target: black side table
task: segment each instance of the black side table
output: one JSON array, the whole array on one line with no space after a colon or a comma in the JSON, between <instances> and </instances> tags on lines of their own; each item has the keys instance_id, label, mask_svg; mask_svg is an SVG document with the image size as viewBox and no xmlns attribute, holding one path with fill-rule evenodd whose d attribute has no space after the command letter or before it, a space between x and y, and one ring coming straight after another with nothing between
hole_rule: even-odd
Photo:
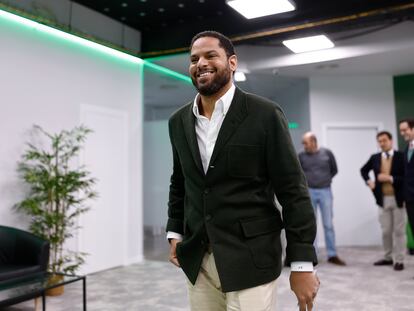
<instances>
[{"instance_id":1,"label":"black side table","mask_svg":"<svg viewBox=\"0 0 414 311\"><path fill-rule=\"evenodd\" d=\"M86 282L86 276L59 274L43 273L32 277L24 279L15 280L9 283L0 283L0 307L8 306L32 299L39 297L42 297L42 310L46 311L46 290L65 285L79 281L82 281L83 295L83 311L87 311ZM56 275L62 276L62 279L57 279Z\"/></svg>"}]
</instances>

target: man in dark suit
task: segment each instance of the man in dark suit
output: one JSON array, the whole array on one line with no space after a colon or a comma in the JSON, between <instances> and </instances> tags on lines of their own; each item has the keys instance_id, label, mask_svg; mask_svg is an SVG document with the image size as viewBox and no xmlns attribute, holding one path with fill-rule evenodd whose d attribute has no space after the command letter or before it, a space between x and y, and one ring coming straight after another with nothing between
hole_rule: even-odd
<instances>
[{"instance_id":1,"label":"man in dark suit","mask_svg":"<svg viewBox=\"0 0 414 311\"><path fill-rule=\"evenodd\" d=\"M280 231L285 227L287 240L287 263L293 265L290 280L292 289L298 298L300 310L312 310L313 301L320 283L312 270L317 261L313 244L316 232L316 223L305 180L297 159L289 134L287 122L279 106L268 100L255 95L246 93L234 86L232 78L237 66L237 60L231 40L219 33L209 31L200 33L193 38L190 48L190 76L198 92L196 98L172 115L169 121L169 131L173 153L173 172L171 178L167 230L170 243L170 261L181 268L187 277L191 310L204 311L238 310L242 311L275 310L275 283L281 271L281 254ZM283 207L283 221L274 201L275 195Z\"/></svg>"},{"instance_id":2,"label":"man in dark suit","mask_svg":"<svg viewBox=\"0 0 414 311\"><path fill-rule=\"evenodd\" d=\"M382 235L384 252L384 257L373 264L377 266L390 265L394 265L394 270L399 271L404 270L405 244L406 241L405 236L406 214L403 206L404 196L404 157L403 153L393 150L392 134L386 131L382 131L377 134L377 141L382 151L371 156L367 163L361 169L361 174L367 185L372 190L379 208L379 219L382 231ZM375 176L375 181L371 180L369 176L369 171L373 171Z\"/></svg>"},{"instance_id":3,"label":"man in dark suit","mask_svg":"<svg viewBox=\"0 0 414 311\"><path fill-rule=\"evenodd\" d=\"M402 136L407 144L405 151L404 149L405 171L405 177L404 181L405 189L405 197L406 209L409 223L412 231L414 231L414 118L407 118L399 122L399 128L401 136Z\"/></svg>"}]
</instances>

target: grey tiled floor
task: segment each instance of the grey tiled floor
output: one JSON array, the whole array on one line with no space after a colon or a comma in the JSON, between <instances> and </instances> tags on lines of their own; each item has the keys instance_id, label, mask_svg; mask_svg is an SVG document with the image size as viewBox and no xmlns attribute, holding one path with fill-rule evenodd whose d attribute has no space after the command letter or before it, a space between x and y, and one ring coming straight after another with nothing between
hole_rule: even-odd
<instances>
[{"instance_id":1,"label":"grey tiled floor","mask_svg":"<svg viewBox=\"0 0 414 311\"><path fill-rule=\"evenodd\" d=\"M374 267L371 263L381 257L381 249L377 247L362 248L361 247L339 248L340 255L348 263L346 267L335 266L324 261L323 253L319 254L322 259L318 269L321 285L314 310L321 311L414 311L414 256L407 257L405 270L396 273L391 267ZM188 311L185 281L181 271L165 261L146 260L142 263L106 271L88 276L88 311ZM75 283L65 287L65 294L60 297L47 298L47 311L72 311L81 310L81 285ZM290 270L284 269L278 283L278 311L288 311L297 310L295 299L289 288L288 279ZM2 310L13 311L33 311L33 301ZM166 258L164 247L159 253L155 252L149 256Z\"/></svg>"}]
</instances>

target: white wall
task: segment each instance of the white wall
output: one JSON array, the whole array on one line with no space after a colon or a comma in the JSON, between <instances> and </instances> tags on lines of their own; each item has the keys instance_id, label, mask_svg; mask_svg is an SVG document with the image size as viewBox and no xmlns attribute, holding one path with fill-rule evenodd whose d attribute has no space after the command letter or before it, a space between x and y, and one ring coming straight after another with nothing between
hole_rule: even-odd
<instances>
[{"instance_id":1,"label":"white wall","mask_svg":"<svg viewBox=\"0 0 414 311\"><path fill-rule=\"evenodd\" d=\"M153 234L163 234L167 220L167 207L169 190L170 178L172 171L172 152L168 132L168 120L162 120L160 121L154 121L144 122L144 176L144 223L145 227L152 231Z\"/></svg>"},{"instance_id":2,"label":"white wall","mask_svg":"<svg viewBox=\"0 0 414 311\"><path fill-rule=\"evenodd\" d=\"M324 123L335 122L381 122L387 130L396 135L396 126L392 76L330 76L328 77L312 77L310 80L310 106L311 128L319 137L322 133L322 127Z\"/></svg>"},{"instance_id":3,"label":"white wall","mask_svg":"<svg viewBox=\"0 0 414 311\"><path fill-rule=\"evenodd\" d=\"M375 127L389 131L396 137L396 127L392 76L330 76L328 77L311 77L310 82L310 108L311 128L317 136L322 144L329 148L338 142L328 142L328 134L323 130L330 126L352 130L352 128L360 129L364 127ZM334 178L333 186L334 196L334 221L338 245L356 245L379 244L381 239L377 217L377 209L372 195L362 181L359 171L360 167L367 161L370 155L362 152L358 146L372 145L372 154L378 151L375 147L375 134L370 141L361 141L362 137L354 136L355 142L346 141L342 144L350 147L345 151L353 154L343 154L343 150L336 150L342 154L337 154L339 171L338 176ZM322 232L318 232L318 240L323 244ZM337 187L335 180L341 185L348 185L349 187ZM348 175L344 173L350 171L355 174ZM341 180L343 176L350 176L345 180ZM354 154L358 159L351 163L351 159L355 159Z\"/></svg>"},{"instance_id":4,"label":"white wall","mask_svg":"<svg viewBox=\"0 0 414 311\"><path fill-rule=\"evenodd\" d=\"M129 173L128 177L127 206L128 216L127 231L130 237L126 262L132 262L142 259L142 166L142 70L141 66L96 51L13 22L7 21L0 17L0 82L1 88L0 101L0 224L26 228L29 220L12 211L12 206L24 197L25 190L16 173L16 165L29 139L29 131L33 124L37 124L52 132L68 129L80 124L80 107L84 104L109 108L125 112L128 116L128 162ZM99 210L99 199L93 202L92 207ZM111 247L101 240L100 247ZM87 143L88 148L96 147ZM91 174L98 178L96 171ZM115 216L117 206L113 206Z\"/></svg>"}]
</instances>

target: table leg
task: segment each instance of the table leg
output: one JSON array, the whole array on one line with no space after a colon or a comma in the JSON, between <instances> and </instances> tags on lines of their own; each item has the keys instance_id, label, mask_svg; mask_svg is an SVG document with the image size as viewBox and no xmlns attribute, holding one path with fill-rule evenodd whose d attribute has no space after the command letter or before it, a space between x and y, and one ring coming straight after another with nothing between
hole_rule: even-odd
<instances>
[{"instance_id":1,"label":"table leg","mask_svg":"<svg viewBox=\"0 0 414 311\"><path fill-rule=\"evenodd\" d=\"M46 295L44 291L42 294L42 310L45 311L46 311Z\"/></svg>"},{"instance_id":2,"label":"table leg","mask_svg":"<svg viewBox=\"0 0 414 311\"><path fill-rule=\"evenodd\" d=\"M87 303L86 288L86 277L84 277L83 280L83 311L86 311L87 309Z\"/></svg>"}]
</instances>

